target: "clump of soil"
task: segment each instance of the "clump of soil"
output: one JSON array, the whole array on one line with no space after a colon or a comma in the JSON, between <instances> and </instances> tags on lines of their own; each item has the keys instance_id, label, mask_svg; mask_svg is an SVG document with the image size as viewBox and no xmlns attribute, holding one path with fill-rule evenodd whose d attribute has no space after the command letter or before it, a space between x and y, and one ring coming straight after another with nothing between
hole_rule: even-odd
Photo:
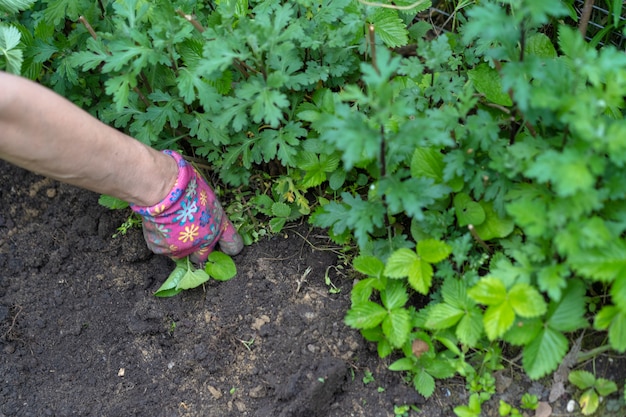
<instances>
[{"instance_id":1,"label":"clump of soil","mask_svg":"<svg viewBox=\"0 0 626 417\"><path fill-rule=\"evenodd\" d=\"M98 205L96 194L52 181L0 162L0 376L0 416L312 416L317 417L394 416L394 405L414 404L422 411L409 414L433 417L454 415L452 408L468 401L462 380L440 382L434 396L426 401L396 373L385 370L391 359L379 360L374 347L343 322L353 281L338 265L335 249L324 234L304 224L292 225L280 234L248 247L235 260L239 273L228 282L214 282L163 300L152 296L174 267L173 261L150 253L139 229L130 230L125 236L112 237L129 212L111 211ZM534 386L522 378L508 387L506 392L535 390L544 397L548 392L542 384ZM332 293L324 278L327 274L340 292ZM373 381L362 379L371 373Z\"/></svg>"}]
</instances>

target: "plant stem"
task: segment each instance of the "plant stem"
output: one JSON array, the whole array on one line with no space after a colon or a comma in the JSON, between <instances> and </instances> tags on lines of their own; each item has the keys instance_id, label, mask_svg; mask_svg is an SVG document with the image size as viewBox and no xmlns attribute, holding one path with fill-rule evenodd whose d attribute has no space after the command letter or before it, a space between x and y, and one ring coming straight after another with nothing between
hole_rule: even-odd
<instances>
[{"instance_id":1,"label":"plant stem","mask_svg":"<svg viewBox=\"0 0 626 417\"><path fill-rule=\"evenodd\" d=\"M594 0L585 0L581 14L581 16L578 28L583 38L586 36L587 29L594 3Z\"/></svg>"}]
</instances>

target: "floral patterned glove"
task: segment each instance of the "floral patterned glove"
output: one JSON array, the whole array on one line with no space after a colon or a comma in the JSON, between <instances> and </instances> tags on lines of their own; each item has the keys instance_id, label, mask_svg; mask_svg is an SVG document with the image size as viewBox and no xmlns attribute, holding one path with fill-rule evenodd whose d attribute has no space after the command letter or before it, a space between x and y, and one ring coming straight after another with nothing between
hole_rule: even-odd
<instances>
[{"instance_id":1,"label":"floral patterned glove","mask_svg":"<svg viewBox=\"0 0 626 417\"><path fill-rule=\"evenodd\" d=\"M164 153L174 158L177 162L179 171L176 182L167 197L156 205L149 207L131 205L131 209L143 217L143 233L148 246L154 253L166 255L175 259L190 255L193 262L203 264L215 246L219 241L221 251L229 255L236 255L243 249L243 240L225 214L213 191L192 165L186 162L181 155L167 149Z\"/></svg>"}]
</instances>

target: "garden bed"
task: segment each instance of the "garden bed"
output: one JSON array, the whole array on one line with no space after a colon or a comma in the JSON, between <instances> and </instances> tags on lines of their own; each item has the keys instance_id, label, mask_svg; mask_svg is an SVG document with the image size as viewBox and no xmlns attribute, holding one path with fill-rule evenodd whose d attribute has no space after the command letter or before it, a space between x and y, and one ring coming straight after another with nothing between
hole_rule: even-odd
<instances>
[{"instance_id":1,"label":"garden bed","mask_svg":"<svg viewBox=\"0 0 626 417\"><path fill-rule=\"evenodd\" d=\"M354 278L342 265L326 235L303 223L290 225L282 233L245 248L235 259L239 274L230 281L213 283L165 300L152 295L173 268L173 261L148 252L139 229L130 230L125 236L111 237L129 213L108 210L98 205L96 194L63 185L0 162L0 373L4 381L0 387L0 416L342 416L394 416L394 406L409 404L421 409L405 415L454 416L453 407L467 402L468 395L461 379L439 382L435 394L426 401L396 373L385 370L391 359L380 360L373 345L343 323ZM501 397L516 405L524 392L536 393L545 401L549 392L549 380L533 384L511 367L498 376L498 394L483 409L484 416L498 415L494 406ZM616 365L602 358L595 363L597 374L620 375ZM568 415L564 409L572 394L568 392L552 405L554 415ZM327 273L333 285L324 281Z\"/></svg>"}]
</instances>

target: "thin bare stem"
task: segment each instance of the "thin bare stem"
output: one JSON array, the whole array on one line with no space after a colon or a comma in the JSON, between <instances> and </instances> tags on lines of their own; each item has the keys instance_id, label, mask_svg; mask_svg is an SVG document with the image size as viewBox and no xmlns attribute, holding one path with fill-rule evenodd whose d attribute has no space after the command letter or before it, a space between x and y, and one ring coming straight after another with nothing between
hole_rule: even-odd
<instances>
[{"instance_id":1,"label":"thin bare stem","mask_svg":"<svg viewBox=\"0 0 626 417\"><path fill-rule=\"evenodd\" d=\"M205 30L201 24L197 21L193 15L185 14L182 10L178 9L176 12L177 14L189 22L201 33L205 31Z\"/></svg>"},{"instance_id":2,"label":"thin bare stem","mask_svg":"<svg viewBox=\"0 0 626 417\"><path fill-rule=\"evenodd\" d=\"M97 34L93 28L84 16L80 16L79 19L79 21L83 24L90 34L94 40L97 40L98 38Z\"/></svg>"},{"instance_id":3,"label":"thin bare stem","mask_svg":"<svg viewBox=\"0 0 626 417\"><path fill-rule=\"evenodd\" d=\"M580 33L584 38L586 35L587 29L590 19L594 3L594 0L585 0L581 14L581 18L580 19L578 28Z\"/></svg>"}]
</instances>

